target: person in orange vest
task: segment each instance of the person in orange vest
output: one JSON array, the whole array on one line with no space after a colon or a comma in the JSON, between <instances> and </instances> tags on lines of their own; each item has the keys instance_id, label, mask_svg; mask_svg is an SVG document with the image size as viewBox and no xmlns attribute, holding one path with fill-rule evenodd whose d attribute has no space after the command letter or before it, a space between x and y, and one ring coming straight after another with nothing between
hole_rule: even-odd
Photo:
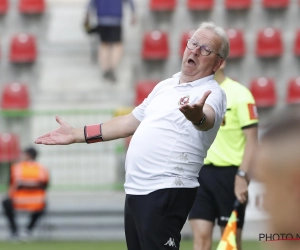
<instances>
[{"instance_id":1,"label":"person in orange vest","mask_svg":"<svg viewBox=\"0 0 300 250\"><path fill-rule=\"evenodd\" d=\"M18 239L19 235L18 226L15 219L15 211L25 211L29 212L30 218L29 223L27 224L24 236L28 236L32 235L32 232L35 227L38 220L44 213L46 205L46 191L49 181L49 175L47 169L45 168L39 163L35 161L38 153L34 148L28 147L22 153L21 160L11 166L10 173L10 180L8 196L2 203L4 209L4 213L8 221L11 233L11 239Z\"/></svg>"}]
</instances>

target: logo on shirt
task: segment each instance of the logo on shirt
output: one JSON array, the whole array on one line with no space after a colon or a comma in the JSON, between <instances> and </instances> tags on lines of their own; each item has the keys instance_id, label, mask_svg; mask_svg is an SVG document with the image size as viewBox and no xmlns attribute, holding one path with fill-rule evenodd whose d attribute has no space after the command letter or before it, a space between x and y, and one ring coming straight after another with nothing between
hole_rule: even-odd
<instances>
[{"instance_id":1,"label":"logo on shirt","mask_svg":"<svg viewBox=\"0 0 300 250\"><path fill-rule=\"evenodd\" d=\"M186 96L185 96L181 98L180 99L178 103L179 106L184 105L189 103L189 95L188 95Z\"/></svg>"},{"instance_id":2,"label":"logo on shirt","mask_svg":"<svg viewBox=\"0 0 300 250\"><path fill-rule=\"evenodd\" d=\"M179 177L176 177L173 183L173 185L180 186L184 186L184 184Z\"/></svg>"},{"instance_id":3,"label":"logo on shirt","mask_svg":"<svg viewBox=\"0 0 300 250\"><path fill-rule=\"evenodd\" d=\"M258 114L257 109L255 104L250 104L249 102L248 107L248 108L250 120L254 120L258 119Z\"/></svg>"},{"instance_id":4,"label":"logo on shirt","mask_svg":"<svg viewBox=\"0 0 300 250\"><path fill-rule=\"evenodd\" d=\"M175 241L174 238L169 238L169 240L163 245L167 245L172 247L176 247Z\"/></svg>"},{"instance_id":5,"label":"logo on shirt","mask_svg":"<svg viewBox=\"0 0 300 250\"><path fill-rule=\"evenodd\" d=\"M189 161L187 153L181 153L178 157L174 157L177 158L183 161L187 161L188 162Z\"/></svg>"},{"instance_id":6,"label":"logo on shirt","mask_svg":"<svg viewBox=\"0 0 300 250\"><path fill-rule=\"evenodd\" d=\"M185 175L185 173L182 167L183 166L178 166L174 168L174 171L180 174Z\"/></svg>"}]
</instances>

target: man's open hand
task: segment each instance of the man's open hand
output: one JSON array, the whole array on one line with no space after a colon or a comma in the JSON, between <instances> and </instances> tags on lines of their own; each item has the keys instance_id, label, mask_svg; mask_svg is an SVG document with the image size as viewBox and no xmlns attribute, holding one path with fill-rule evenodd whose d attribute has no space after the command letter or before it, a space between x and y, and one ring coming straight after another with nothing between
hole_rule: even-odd
<instances>
[{"instance_id":1,"label":"man's open hand","mask_svg":"<svg viewBox=\"0 0 300 250\"><path fill-rule=\"evenodd\" d=\"M59 128L53 131L39 137L35 140L36 145L37 144L54 145L67 145L75 142L75 139L72 132L73 131L73 127L68 124L68 123L64 121L57 115L56 116L56 121L60 124Z\"/></svg>"},{"instance_id":2,"label":"man's open hand","mask_svg":"<svg viewBox=\"0 0 300 250\"><path fill-rule=\"evenodd\" d=\"M206 91L199 101L195 103L190 105L188 104L182 105L179 109L184 115L185 116L187 120L191 121L193 123L198 123L203 116L204 115L203 108L205 104L206 100L211 93L211 91Z\"/></svg>"}]
</instances>

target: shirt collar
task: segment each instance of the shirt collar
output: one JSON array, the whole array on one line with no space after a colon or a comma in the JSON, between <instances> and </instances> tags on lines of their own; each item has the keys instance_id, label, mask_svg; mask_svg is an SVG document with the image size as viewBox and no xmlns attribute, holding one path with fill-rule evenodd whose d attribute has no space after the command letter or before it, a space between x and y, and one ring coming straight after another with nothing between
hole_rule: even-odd
<instances>
[{"instance_id":1,"label":"shirt collar","mask_svg":"<svg viewBox=\"0 0 300 250\"><path fill-rule=\"evenodd\" d=\"M201 85L206 82L214 79L214 74L201 78L191 82L185 83L180 84L179 82L181 74L181 72L179 72L175 74L171 77L175 80L174 83L175 81L175 86L173 87L185 86L189 85L193 87L196 87Z\"/></svg>"}]
</instances>

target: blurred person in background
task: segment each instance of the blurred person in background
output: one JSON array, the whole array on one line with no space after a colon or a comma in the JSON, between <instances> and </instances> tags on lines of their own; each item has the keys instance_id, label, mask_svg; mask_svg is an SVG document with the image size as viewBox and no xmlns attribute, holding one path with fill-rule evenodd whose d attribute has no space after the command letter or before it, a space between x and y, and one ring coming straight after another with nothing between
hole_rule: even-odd
<instances>
[{"instance_id":1,"label":"blurred person in background","mask_svg":"<svg viewBox=\"0 0 300 250\"><path fill-rule=\"evenodd\" d=\"M127 151L125 165L126 175L124 187L126 192L125 205L125 233L128 250L147 250L180 249L181 231L194 201L199 183L197 178L208 149L215 138L226 111L226 95L214 78L215 73L229 54L229 43L227 35L223 28L217 26L211 22L203 22L188 41L182 61L181 70L172 77L158 83L148 97L128 115L120 116L99 124L88 125L81 128L74 128L56 115L56 121L61 125L58 129L41 136L36 139L35 143L50 145L66 145L74 143L91 143L107 141L123 138L133 135Z\"/></svg>"},{"instance_id":2,"label":"blurred person in background","mask_svg":"<svg viewBox=\"0 0 300 250\"><path fill-rule=\"evenodd\" d=\"M46 191L49 181L49 175L47 169L37 162L36 159L38 153L32 146L23 150L20 161L12 165L10 171L10 177L8 197L4 199L2 203L5 215L8 221L12 240L18 240L19 238L23 239L31 237L38 220L44 213L46 205ZM25 211L29 212L29 216L30 218L25 230L20 233L16 220L16 211Z\"/></svg>"},{"instance_id":3,"label":"blurred person in background","mask_svg":"<svg viewBox=\"0 0 300 250\"><path fill-rule=\"evenodd\" d=\"M123 52L122 34L123 6L123 2L126 1L130 4L132 15L131 19L131 23L134 24L136 20L134 3L133 0L89 0L89 3L84 23L85 28L88 33L97 33L100 37L100 41L98 53L98 60L99 60L101 69L103 73L103 77L114 82L118 79L116 79L115 71L121 59ZM93 28L90 21L94 15L97 20L97 25Z\"/></svg>"},{"instance_id":4,"label":"blurred person in background","mask_svg":"<svg viewBox=\"0 0 300 250\"><path fill-rule=\"evenodd\" d=\"M237 209L238 216L237 233L236 237L238 250L241 250L241 238L244 221L246 205L248 194L248 187L249 179L247 173L253 165L254 153L257 146L258 132L258 118L254 99L250 91L244 86L226 76L224 71L226 63L225 60L215 75L215 80L219 83L221 88L225 91L227 98L227 111L224 118L215 140L209 150L207 156L204 161L204 165L199 174L199 185L196 199L189 215L189 221L192 229L194 241L194 250L210 250L212 245L212 239L213 229L216 219L222 234L232 211L235 200L238 199L241 204Z\"/></svg>"},{"instance_id":5,"label":"blurred person in background","mask_svg":"<svg viewBox=\"0 0 300 250\"><path fill-rule=\"evenodd\" d=\"M296 237L300 235L300 219L299 215L300 203L300 115L299 111L295 112L285 108L284 110L276 114L276 118L270 119L267 126L267 131L262 135L254 166L254 177L264 185L264 208L269 213L268 226L269 232L261 232L259 233L276 234L289 234L286 240L265 243L266 248L269 244L271 250L300 250L300 240Z\"/></svg>"}]
</instances>

